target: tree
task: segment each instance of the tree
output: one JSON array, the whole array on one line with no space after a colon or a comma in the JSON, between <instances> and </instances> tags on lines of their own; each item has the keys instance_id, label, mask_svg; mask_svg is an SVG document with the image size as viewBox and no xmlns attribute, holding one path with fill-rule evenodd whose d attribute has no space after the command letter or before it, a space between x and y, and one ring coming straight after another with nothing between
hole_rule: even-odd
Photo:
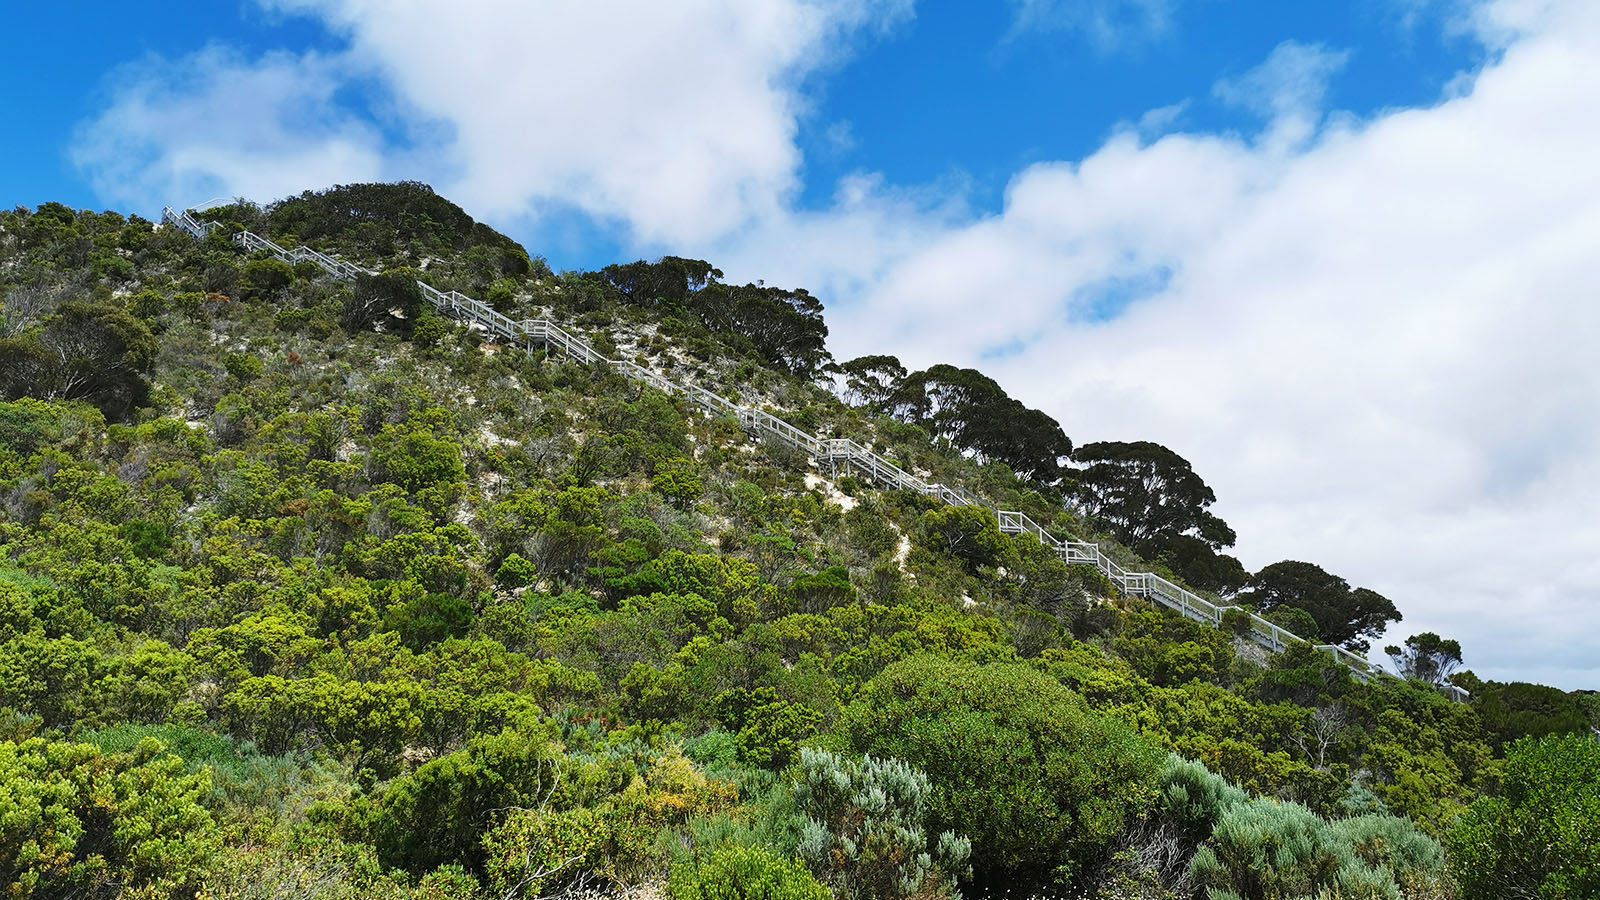
<instances>
[{"instance_id":1,"label":"tree","mask_svg":"<svg viewBox=\"0 0 1600 900\"><path fill-rule=\"evenodd\" d=\"M1450 868L1460 885L1462 900L1501 900L1505 898L1539 898L1543 900L1576 900L1600 896L1600 745L1588 734L1522 740L1516 743L1508 757L1500 795L1475 800L1447 834Z\"/></svg>"},{"instance_id":2,"label":"tree","mask_svg":"<svg viewBox=\"0 0 1600 900\"><path fill-rule=\"evenodd\" d=\"M608 288L629 305L663 309L670 312L686 309L690 295L722 278L722 272L705 261L665 255L654 264L641 260L630 263L608 265L598 273Z\"/></svg>"},{"instance_id":3,"label":"tree","mask_svg":"<svg viewBox=\"0 0 1600 900\"><path fill-rule=\"evenodd\" d=\"M818 373L831 358L825 348L827 329L822 316L822 303L803 289L785 289L750 283L741 287L715 283L706 286L693 295L690 307L708 327L715 331L737 335L747 340L765 361L794 375L809 378Z\"/></svg>"},{"instance_id":4,"label":"tree","mask_svg":"<svg viewBox=\"0 0 1600 900\"><path fill-rule=\"evenodd\" d=\"M979 665L925 656L898 661L883 671L841 715L839 729L854 751L900 759L926 772L933 787L930 829L958 831L972 838L974 875L981 886L1042 886L1076 877L1101 857L1108 842L1153 799L1154 777L1163 755L1121 722L1089 712L1081 697L1031 667L1014 664Z\"/></svg>"},{"instance_id":5,"label":"tree","mask_svg":"<svg viewBox=\"0 0 1600 900\"><path fill-rule=\"evenodd\" d=\"M46 399L84 399L94 404L110 415L121 415L144 402L148 389L146 378L155 359L157 344L147 325L123 309L104 304L69 300L56 309L37 333L0 341L0 387L10 399L25 395Z\"/></svg>"},{"instance_id":6,"label":"tree","mask_svg":"<svg viewBox=\"0 0 1600 900\"><path fill-rule=\"evenodd\" d=\"M1073 454L1074 461L1084 466L1078 473L1073 495L1085 513L1111 530L1125 545L1150 558L1160 558L1181 576L1197 586L1224 592L1239 586L1243 569L1233 558L1219 555L1217 551L1234 543L1234 531L1208 509L1217 498L1187 460L1163 445L1146 441L1129 442L1096 442L1079 447Z\"/></svg>"},{"instance_id":7,"label":"tree","mask_svg":"<svg viewBox=\"0 0 1600 900\"><path fill-rule=\"evenodd\" d=\"M900 381L906 377L907 370L896 357L887 355L872 355L857 358L841 364L838 369L845 379L843 395L846 402L882 413L888 413L888 403Z\"/></svg>"},{"instance_id":8,"label":"tree","mask_svg":"<svg viewBox=\"0 0 1600 900\"><path fill-rule=\"evenodd\" d=\"M1236 557L1219 552L1204 539L1190 534L1168 534L1148 539L1139 546L1138 551L1151 560L1165 565L1191 586L1226 596L1235 594L1248 583L1250 575Z\"/></svg>"},{"instance_id":9,"label":"tree","mask_svg":"<svg viewBox=\"0 0 1600 900\"><path fill-rule=\"evenodd\" d=\"M359 275L342 305L339 325L347 331L377 330L382 329L392 331L403 337L409 337L422 311L424 302L421 289L416 282L415 273L410 270L394 269L373 276Z\"/></svg>"},{"instance_id":10,"label":"tree","mask_svg":"<svg viewBox=\"0 0 1600 900\"><path fill-rule=\"evenodd\" d=\"M1363 588L1351 588L1348 582L1310 563L1295 561L1283 561L1266 566L1252 577L1245 592L1240 595L1241 603L1251 606L1265 614L1283 606L1305 611L1316 622L1319 639L1364 654L1371 647L1367 639L1381 634L1389 622L1401 620L1401 615L1392 602L1376 592Z\"/></svg>"},{"instance_id":11,"label":"tree","mask_svg":"<svg viewBox=\"0 0 1600 900\"><path fill-rule=\"evenodd\" d=\"M970 572L976 573L980 568L997 566L1010 547L1009 541L999 532L994 515L985 508L974 506L951 506L932 510L924 514L923 523L930 547L950 554L964 562Z\"/></svg>"},{"instance_id":12,"label":"tree","mask_svg":"<svg viewBox=\"0 0 1600 900\"><path fill-rule=\"evenodd\" d=\"M1051 485L1061 482L1065 465L1073 446L1056 421L1041 411L1030 409L1007 395L997 382L978 371L940 364L901 378L886 402L888 411L897 418L917 425L982 460L1003 462L1020 476Z\"/></svg>"},{"instance_id":13,"label":"tree","mask_svg":"<svg viewBox=\"0 0 1600 900\"><path fill-rule=\"evenodd\" d=\"M1385 647L1385 652L1391 659L1401 677L1424 681L1436 685L1445 684L1450 676L1462 663L1461 647L1457 641L1444 639L1432 632L1425 632L1406 638L1403 647L1392 645Z\"/></svg>"}]
</instances>

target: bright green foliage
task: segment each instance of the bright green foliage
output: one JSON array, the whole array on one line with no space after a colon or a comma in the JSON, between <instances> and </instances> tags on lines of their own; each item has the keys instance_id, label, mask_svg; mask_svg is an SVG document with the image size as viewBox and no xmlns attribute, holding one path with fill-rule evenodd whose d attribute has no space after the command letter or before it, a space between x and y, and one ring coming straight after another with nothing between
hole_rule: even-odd
<instances>
[{"instance_id":1,"label":"bright green foliage","mask_svg":"<svg viewBox=\"0 0 1600 900\"><path fill-rule=\"evenodd\" d=\"M60 440L62 436L59 418L50 405L30 398L25 398L13 403L0 401L0 448L8 449L20 454L31 454L40 447Z\"/></svg>"},{"instance_id":2,"label":"bright green foliage","mask_svg":"<svg viewBox=\"0 0 1600 900\"><path fill-rule=\"evenodd\" d=\"M912 896L929 896L953 887L955 878L967 873L971 842L951 831L933 833L929 806L932 790L926 774L898 760L873 758L849 759L824 750L802 749L801 773L795 789L795 802L808 819L800 837L799 854L839 900L884 900Z\"/></svg>"},{"instance_id":3,"label":"bright green foliage","mask_svg":"<svg viewBox=\"0 0 1600 900\"><path fill-rule=\"evenodd\" d=\"M767 769L783 769L797 761L801 742L813 735L821 717L815 710L780 698L773 688L764 687L753 690L738 688L719 695L716 701L717 718L727 729L735 734L740 762Z\"/></svg>"},{"instance_id":4,"label":"bright green foliage","mask_svg":"<svg viewBox=\"0 0 1600 900\"><path fill-rule=\"evenodd\" d=\"M678 868L672 873L671 890L673 900L829 900L830 892L797 862L779 857L766 848L743 846L728 846L715 851L698 864Z\"/></svg>"},{"instance_id":5,"label":"bright green foliage","mask_svg":"<svg viewBox=\"0 0 1600 900\"><path fill-rule=\"evenodd\" d=\"M441 484L447 485L460 481L465 474L460 445L452 439L439 433L443 428L441 420L447 419L447 415L440 415L431 423L413 423L410 427L386 426L374 442L373 462L384 480L390 481L414 494Z\"/></svg>"},{"instance_id":6,"label":"bright green foliage","mask_svg":"<svg viewBox=\"0 0 1600 900\"><path fill-rule=\"evenodd\" d=\"M129 755L105 756L93 745L33 741L0 743L0 877L9 885L8 897L39 898L96 895L119 888L162 896L191 897L200 885L203 868L219 847L211 816L199 803L209 786L206 775L183 775L183 762L151 738L140 742Z\"/></svg>"},{"instance_id":7,"label":"bright green foliage","mask_svg":"<svg viewBox=\"0 0 1600 900\"><path fill-rule=\"evenodd\" d=\"M1010 548L1009 542L999 531L993 514L985 508L973 506L944 507L927 512L922 518L929 545L935 550L948 553L963 562L971 572L999 565Z\"/></svg>"},{"instance_id":8,"label":"bright green foliage","mask_svg":"<svg viewBox=\"0 0 1600 900\"><path fill-rule=\"evenodd\" d=\"M840 727L854 749L903 760L925 771L933 784L933 827L965 834L973 841L973 865L980 883L1043 883L1077 874L1103 851L1104 845L1153 799L1154 778L1161 755L1119 722L1089 712L1080 697L1048 677L1024 666L999 664L981 666L919 656L891 666L869 685L863 696L843 713Z\"/></svg>"},{"instance_id":9,"label":"bright green foliage","mask_svg":"<svg viewBox=\"0 0 1600 900\"><path fill-rule=\"evenodd\" d=\"M687 509L703 494L703 484L697 468L691 460L680 458L674 458L657 464L655 472L651 477L651 487L679 509Z\"/></svg>"},{"instance_id":10,"label":"bright green foliage","mask_svg":"<svg viewBox=\"0 0 1600 900\"><path fill-rule=\"evenodd\" d=\"M1518 897L1565 900L1600 896L1600 744L1587 734L1524 740L1512 745L1500 794L1475 801L1447 834L1452 869L1465 900L1495 900Z\"/></svg>"},{"instance_id":11,"label":"bright green foliage","mask_svg":"<svg viewBox=\"0 0 1600 900\"><path fill-rule=\"evenodd\" d=\"M503 586L510 588L525 587L534 584L538 578L538 571L535 565L518 554L512 553L505 558L496 573L496 581Z\"/></svg>"},{"instance_id":12,"label":"bright green foliage","mask_svg":"<svg viewBox=\"0 0 1600 900\"><path fill-rule=\"evenodd\" d=\"M395 780L385 793L374 824L375 842L383 863L419 874L445 863L460 863L481 871L484 860L479 839L514 808L537 808L546 801L557 779L558 765L547 737L539 732L508 732L476 738L463 749L427 763L414 772Z\"/></svg>"}]
</instances>

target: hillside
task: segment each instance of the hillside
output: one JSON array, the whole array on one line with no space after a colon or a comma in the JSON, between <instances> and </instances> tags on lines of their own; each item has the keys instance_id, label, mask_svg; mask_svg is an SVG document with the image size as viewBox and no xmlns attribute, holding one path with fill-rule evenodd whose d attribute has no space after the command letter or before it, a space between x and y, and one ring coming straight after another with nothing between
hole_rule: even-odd
<instances>
[{"instance_id":1,"label":"hillside","mask_svg":"<svg viewBox=\"0 0 1600 900\"><path fill-rule=\"evenodd\" d=\"M820 301L803 290L727 283L710 263L673 257L561 275L421 184L344 186L260 208L243 202L199 215L222 225L202 239L137 218L50 205L0 214L0 798L0 869L18 896L532 897L572 892L698 896L1015 896L1494 897L1506 873L1550 868L1570 897L1588 896L1599 868L1591 786L1600 783L1594 696L1475 679L1452 640L1425 635L1392 653L1410 679L1376 677L1335 654L1364 651L1401 612L1392 601L1299 560L1249 573L1226 553L1234 532L1207 509L1216 497L1180 455L1144 441L1073 444L1059 424L972 369L907 370L891 357L832 360ZM442 316L420 285L475 298L509 322L542 321L612 360L729 398L722 412L618 370ZM1039 535L1003 535L993 509L883 481L750 424L758 412L856 445L910 477L1038 522ZM1241 607L1216 627L1174 613L1106 572L1155 572L1202 603ZM1558 831L1537 859L1505 835L1518 814ZM287 262L232 242L243 231L329 255ZM1104 554L1100 569L1057 551L1058 539ZM1260 629L1301 640L1260 646Z\"/></svg>"}]
</instances>

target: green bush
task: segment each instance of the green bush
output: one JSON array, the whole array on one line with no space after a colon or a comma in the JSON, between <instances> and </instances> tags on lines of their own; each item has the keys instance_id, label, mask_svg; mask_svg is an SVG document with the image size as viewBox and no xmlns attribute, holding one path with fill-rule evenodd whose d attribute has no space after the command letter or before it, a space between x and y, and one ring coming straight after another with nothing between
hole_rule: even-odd
<instances>
[{"instance_id":1,"label":"green bush","mask_svg":"<svg viewBox=\"0 0 1600 900\"><path fill-rule=\"evenodd\" d=\"M466 476L460 444L448 437L439 436L425 424L414 422L409 426L386 425L373 444L373 461L382 479L399 485L412 494L440 484L452 484L460 481Z\"/></svg>"},{"instance_id":2,"label":"green bush","mask_svg":"<svg viewBox=\"0 0 1600 900\"><path fill-rule=\"evenodd\" d=\"M674 900L830 900L828 889L820 883L798 862L781 858L764 848L741 846L730 846L716 850L706 859L696 864L684 865L673 870L670 883L670 892Z\"/></svg>"},{"instance_id":3,"label":"green bush","mask_svg":"<svg viewBox=\"0 0 1600 900\"><path fill-rule=\"evenodd\" d=\"M1482 798L1472 804L1450 830L1447 837L1451 871L1459 883L1463 900L1496 900L1509 897L1536 897L1549 900L1575 900L1600 896L1600 746L1590 734L1522 740L1512 745L1500 795Z\"/></svg>"},{"instance_id":4,"label":"green bush","mask_svg":"<svg viewBox=\"0 0 1600 900\"><path fill-rule=\"evenodd\" d=\"M780 698L773 688L763 687L753 690L737 688L719 694L715 702L717 718L729 730L735 733L740 763L770 769L783 769L797 761L801 742L814 735L821 716L810 708Z\"/></svg>"},{"instance_id":5,"label":"green bush","mask_svg":"<svg viewBox=\"0 0 1600 900\"><path fill-rule=\"evenodd\" d=\"M474 738L463 749L431 761L391 783L384 794L373 827L378 855L384 864L420 874L450 863L462 864L474 871L482 871L484 859L481 838L513 808L536 808L546 801L559 764L545 734L507 731L499 735Z\"/></svg>"},{"instance_id":6,"label":"green bush","mask_svg":"<svg viewBox=\"0 0 1600 900\"><path fill-rule=\"evenodd\" d=\"M516 553L512 553L506 557L496 572L496 582L506 588L516 588L530 586L538 581L538 566Z\"/></svg>"},{"instance_id":7,"label":"green bush","mask_svg":"<svg viewBox=\"0 0 1600 900\"><path fill-rule=\"evenodd\" d=\"M244 264L241 271L240 284L242 299L248 300L261 299L270 299L292 282L295 276L295 269L289 263L273 258L252 260Z\"/></svg>"},{"instance_id":8,"label":"green bush","mask_svg":"<svg viewBox=\"0 0 1600 900\"><path fill-rule=\"evenodd\" d=\"M241 353L229 353L224 356L222 361L225 369L234 379L241 381L251 381L258 377L262 374L264 367L261 359L253 355Z\"/></svg>"},{"instance_id":9,"label":"green bush","mask_svg":"<svg viewBox=\"0 0 1600 900\"><path fill-rule=\"evenodd\" d=\"M0 449L10 449L20 454L26 455L62 439L62 430L56 410L49 404L30 398L23 398L14 403L0 402Z\"/></svg>"},{"instance_id":10,"label":"green bush","mask_svg":"<svg viewBox=\"0 0 1600 900\"><path fill-rule=\"evenodd\" d=\"M855 751L899 758L926 771L933 785L933 827L970 836L977 881L989 885L1037 885L1072 879L1104 855L1107 843L1152 802L1161 753L1122 723L1087 710L1082 698L1048 676L1019 664L978 665L931 657L915 657L887 667L842 714L839 729Z\"/></svg>"},{"instance_id":11,"label":"green bush","mask_svg":"<svg viewBox=\"0 0 1600 900\"><path fill-rule=\"evenodd\" d=\"M160 741L144 738L127 754L107 755L91 744L49 743L39 739L0 743L0 875L11 899L142 894L181 897L193 895L220 843L211 815L199 802L209 786L206 775L183 775L183 761L166 753Z\"/></svg>"}]
</instances>

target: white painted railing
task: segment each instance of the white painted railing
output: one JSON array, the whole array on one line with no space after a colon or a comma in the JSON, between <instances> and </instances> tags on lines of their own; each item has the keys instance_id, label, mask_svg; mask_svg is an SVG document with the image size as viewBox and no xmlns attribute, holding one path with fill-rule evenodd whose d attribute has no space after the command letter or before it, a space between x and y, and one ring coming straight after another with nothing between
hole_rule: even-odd
<instances>
[{"instance_id":1,"label":"white painted railing","mask_svg":"<svg viewBox=\"0 0 1600 900\"><path fill-rule=\"evenodd\" d=\"M1243 614L1243 635L1271 651L1281 652L1302 639L1243 607L1219 605L1154 573L1129 571L1108 557L1097 544L1057 538L1021 512L1000 511L967 490L921 479L853 440L812 435L759 408L741 405L694 385L677 382L635 363L607 357L582 338L566 331L547 319L514 321L482 302L455 291L443 292L419 280L421 294L438 310L501 339L530 350L539 345L585 363L605 365L670 394L682 395L717 416L735 416L743 428L759 437L774 440L803 453L834 473L859 473L890 489L909 490L957 506L982 506L995 511L1002 533L1031 535L1069 564L1092 565L1123 593L1152 600L1190 619L1224 628L1224 615L1234 609ZM251 252L264 250L288 262L312 261L333 277L349 280L360 274L377 274L303 246L287 249L252 232L242 231L232 238L236 245ZM1357 654L1336 645L1314 645L1330 653L1360 681L1391 675ZM169 207L163 210L163 221L202 240L221 224L200 222L187 211L179 212ZM1466 690L1447 684L1439 690L1459 702L1468 698Z\"/></svg>"}]
</instances>

